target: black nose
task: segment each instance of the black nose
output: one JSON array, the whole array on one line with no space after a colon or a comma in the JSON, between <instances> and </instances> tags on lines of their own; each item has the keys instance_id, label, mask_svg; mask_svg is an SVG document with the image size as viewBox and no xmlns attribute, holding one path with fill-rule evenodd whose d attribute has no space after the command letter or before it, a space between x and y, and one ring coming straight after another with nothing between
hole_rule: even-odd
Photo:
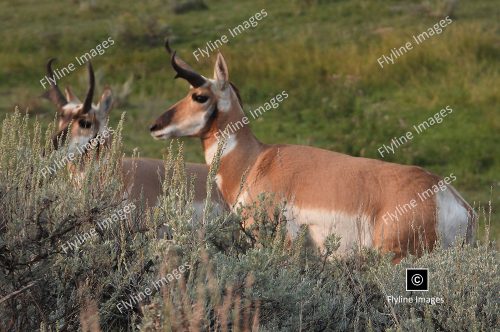
<instances>
[{"instance_id":1,"label":"black nose","mask_svg":"<svg viewBox=\"0 0 500 332\"><path fill-rule=\"evenodd\" d=\"M158 124L154 123L156 124L151 125L149 128L151 132L156 131L158 128Z\"/></svg>"}]
</instances>

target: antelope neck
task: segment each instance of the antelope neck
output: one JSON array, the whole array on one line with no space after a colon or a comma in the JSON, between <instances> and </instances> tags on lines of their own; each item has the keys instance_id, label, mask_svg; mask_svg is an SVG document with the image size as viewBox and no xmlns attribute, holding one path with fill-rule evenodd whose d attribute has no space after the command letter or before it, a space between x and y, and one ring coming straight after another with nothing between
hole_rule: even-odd
<instances>
[{"instance_id":1,"label":"antelope neck","mask_svg":"<svg viewBox=\"0 0 500 332\"><path fill-rule=\"evenodd\" d=\"M217 174L217 185L225 199L229 204L233 205L238 198L240 188L240 184L244 175L253 167L260 154L266 147L253 134L248 125L244 125L236 130L228 130L226 136L229 134L226 144L221 156L219 167ZM230 98L230 103L227 111L215 110L215 113L207 131L201 136L201 140L207 164L210 165L216 152L219 141L216 135L221 138L221 133L232 125L237 123L241 123L245 115L235 95L234 91L231 91Z\"/></svg>"}]
</instances>

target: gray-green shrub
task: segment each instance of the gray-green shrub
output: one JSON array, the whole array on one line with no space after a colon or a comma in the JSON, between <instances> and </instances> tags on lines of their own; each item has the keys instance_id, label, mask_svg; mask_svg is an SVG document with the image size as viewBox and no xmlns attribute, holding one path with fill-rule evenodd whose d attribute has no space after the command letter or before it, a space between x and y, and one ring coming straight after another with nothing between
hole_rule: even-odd
<instances>
[{"instance_id":1,"label":"gray-green shrub","mask_svg":"<svg viewBox=\"0 0 500 332\"><path fill-rule=\"evenodd\" d=\"M15 112L4 120L0 140L0 320L2 330L74 331L79 330L130 331L138 328L145 331L172 330L351 331L401 331L405 330L474 331L489 331L499 327L498 310L499 278L496 246L488 243L435 250L419 258L409 257L397 265L392 265L390 255L381 255L373 250L354 251L343 257L335 255L339 239L334 235L328 238L327 250L318 253L309 243L307 228L302 228L297 238L290 244L286 238L285 206L271 206L272 197L263 194L256 203L242 211L217 216L207 203L203 224L192 223L192 183L186 183L182 147L175 153L172 145L164 165L170 177L165 178L164 193L157 207L146 211L139 201L129 219L87 241L78 250L62 251L61 244L88 230L125 204L121 195L120 163L121 153L119 124L110 151L101 151L100 159L91 154L86 165L86 178L76 187L67 168L61 168L54 176L41 176L42 168L63 157L65 149L53 151L51 147L51 129L42 135L39 124ZM427 267L430 272L430 290L424 296L444 297L444 304L428 305L389 304L385 296L415 296L405 292L405 267ZM119 311L116 305L187 262L191 268L128 310ZM156 229L164 223L167 227L166 237L158 239ZM249 217L255 221L249 229L241 227ZM209 184L215 175L217 163L210 172Z\"/></svg>"}]
</instances>

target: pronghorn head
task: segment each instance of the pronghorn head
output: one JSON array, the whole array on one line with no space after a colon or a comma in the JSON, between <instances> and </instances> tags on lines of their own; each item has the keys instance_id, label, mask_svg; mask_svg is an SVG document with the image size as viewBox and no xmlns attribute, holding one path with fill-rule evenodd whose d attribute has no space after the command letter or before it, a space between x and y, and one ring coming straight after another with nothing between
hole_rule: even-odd
<instances>
[{"instance_id":1,"label":"pronghorn head","mask_svg":"<svg viewBox=\"0 0 500 332\"><path fill-rule=\"evenodd\" d=\"M233 85L229 81L228 69L225 61L222 55L218 54L214 70L214 75L213 79L209 79L197 73L185 62L177 56L175 51L171 52L167 39L166 46L167 50L171 55L171 64L177 74L175 78L179 77L188 81L191 85L188 95L172 106L159 117L150 127L151 135L156 139L165 139L174 137L191 136L196 136L200 137L209 130L212 120L216 117L218 112L226 112L230 109L232 97L239 99L239 96Z\"/></svg>"},{"instance_id":2,"label":"pronghorn head","mask_svg":"<svg viewBox=\"0 0 500 332\"><path fill-rule=\"evenodd\" d=\"M110 88L105 88L100 101L97 105L92 104L95 86L95 80L92 66L89 60L87 65L89 77L89 86L86 97L83 103L74 95L70 87L66 87L65 91L65 95L63 95L56 83L54 86L51 82L50 88L43 96L51 101L56 105L59 117L57 133L53 137L54 146L57 150L58 144L64 142L68 133L70 133L69 152L75 152L77 147L82 148L92 139L105 130L107 122L108 115L112 105L112 93ZM52 67L52 63L56 60L53 58L47 62L47 73L49 77L54 77Z\"/></svg>"}]
</instances>

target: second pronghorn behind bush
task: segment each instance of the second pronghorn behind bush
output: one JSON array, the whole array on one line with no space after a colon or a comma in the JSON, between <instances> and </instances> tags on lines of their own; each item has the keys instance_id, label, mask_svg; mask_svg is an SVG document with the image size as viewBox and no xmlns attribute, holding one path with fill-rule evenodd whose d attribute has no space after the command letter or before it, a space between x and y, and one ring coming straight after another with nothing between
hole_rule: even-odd
<instances>
[{"instance_id":1,"label":"second pronghorn behind bush","mask_svg":"<svg viewBox=\"0 0 500 332\"><path fill-rule=\"evenodd\" d=\"M354 157L313 147L293 145L267 145L258 141L248 126L244 126L230 135L223 149L216 181L225 200L231 206L254 203L260 193L272 193L278 199L286 202L288 232L293 239L301 225L308 225L310 236L318 247L322 247L327 236L333 232L341 237L341 251L345 251L354 245L378 248L385 252L395 252L394 262L398 261L409 253L420 254L424 248L432 249L439 238L444 246L449 246L459 238L473 239L475 213L451 185L439 177L419 167L402 165L371 159ZM230 81L227 65L222 55L218 54L212 80L195 72L173 52L171 56L171 64L179 77L188 81L191 86L187 96L166 110L150 127L151 135L157 139L187 136L200 137L207 164L211 163L218 146L218 133L223 131L232 123L242 122L244 115L238 91ZM426 199L406 210L395 218L387 218L388 214L408 205L430 189L432 194Z\"/></svg>"},{"instance_id":2,"label":"second pronghorn behind bush","mask_svg":"<svg viewBox=\"0 0 500 332\"><path fill-rule=\"evenodd\" d=\"M53 142L56 148L69 136L70 141L68 142L69 152L84 151L89 142L99 136L106 137L104 145L109 145L109 135L103 135L108 128L107 123L109 113L112 107L112 91L106 87L97 106L92 104L95 86L94 72L91 63L88 63L89 87L83 104L67 86L64 96L57 85L52 85L44 96L50 100L56 105L59 117L58 126L58 131L54 137ZM142 197L146 206L153 207L157 202L158 198L162 192L162 184L165 177L164 161L159 159L143 158L123 158L121 168L125 191L123 195L125 199L136 201ZM194 205L196 218L201 218L207 195L206 186L208 171L208 167L202 164L186 163L186 171L189 182L194 176ZM213 189L211 196L217 210L223 209L224 203L215 187ZM80 165L69 165L78 177L85 176L85 168ZM52 65L54 58L47 63L47 73L49 77L53 77Z\"/></svg>"}]
</instances>

